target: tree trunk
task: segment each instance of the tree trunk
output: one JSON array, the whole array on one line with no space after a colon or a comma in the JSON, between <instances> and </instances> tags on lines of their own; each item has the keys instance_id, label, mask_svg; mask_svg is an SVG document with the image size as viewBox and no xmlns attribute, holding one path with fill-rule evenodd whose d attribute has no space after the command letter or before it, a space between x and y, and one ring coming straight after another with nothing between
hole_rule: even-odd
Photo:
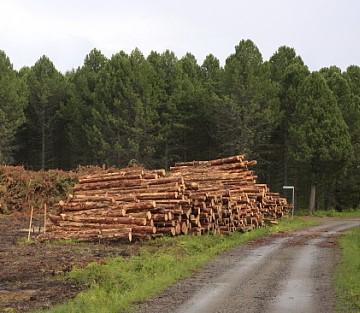
<instances>
[{"instance_id":1,"label":"tree trunk","mask_svg":"<svg viewBox=\"0 0 360 313\"><path fill-rule=\"evenodd\" d=\"M284 174L284 185L288 185L288 150L287 152L288 146L287 131L285 131L284 144Z\"/></svg>"},{"instance_id":2,"label":"tree trunk","mask_svg":"<svg viewBox=\"0 0 360 313\"><path fill-rule=\"evenodd\" d=\"M313 213L315 208L316 192L316 186L315 184L311 184L310 198L309 207L309 211L312 216Z\"/></svg>"},{"instance_id":3,"label":"tree trunk","mask_svg":"<svg viewBox=\"0 0 360 313\"><path fill-rule=\"evenodd\" d=\"M45 168L45 124L44 126L45 122L44 120L45 118L43 115L41 126L41 159L41 169L44 170ZM44 116L44 113L43 114Z\"/></svg>"},{"instance_id":4,"label":"tree trunk","mask_svg":"<svg viewBox=\"0 0 360 313\"><path fill-rule=\"evenodd\" d=\"M166 138L165 149L165 169L168 170L169 166L168 168L169 164L169 160L168 153L169 155L168 150L168 142Z\"/></svg>"}]
</instances>

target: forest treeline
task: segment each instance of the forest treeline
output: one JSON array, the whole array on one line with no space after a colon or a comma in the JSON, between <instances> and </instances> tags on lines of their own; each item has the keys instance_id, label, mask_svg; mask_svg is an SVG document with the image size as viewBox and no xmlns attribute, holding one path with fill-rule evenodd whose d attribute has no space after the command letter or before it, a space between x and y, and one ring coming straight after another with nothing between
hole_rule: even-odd
<instances>
[{"instance_id":1,"label":"forest treeline","mask_svg":"<svg viewBox=\"0 0 360 313\"><path fill-rule=\"evenodd\" d=\"M99 50L94 49L86 57L82 66L63 74L57 70L49 58L44 55L31 67L14 70L10 59L0 50L0 164L23 164L30 169L69 168L90 164L123 166L133 159L149 168L168 167L178 161L199 160L244 153L250 158L258 160L257 172L260 181L267 183L276 191L281 191L284 184L295 185L298 207L308 206L309 202L318 208L336 208L340 209L358 207L360 198L360 67L352 65L343 71L334 65L312 73L292 47L281 46L268 61L264 61L260 51L251 40L241 40L222 67L215 55L208 55L201 65L190 52L179 59L172 51L152 52L146 57L136 48L130 55L122 51L107 59Z\"/></svg>"}]
</instances>

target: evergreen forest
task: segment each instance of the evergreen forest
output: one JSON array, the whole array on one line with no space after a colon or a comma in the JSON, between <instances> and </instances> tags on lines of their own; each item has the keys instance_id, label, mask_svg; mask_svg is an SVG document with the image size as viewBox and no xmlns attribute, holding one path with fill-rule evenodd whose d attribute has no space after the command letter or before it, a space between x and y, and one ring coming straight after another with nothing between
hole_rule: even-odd
<instances>
[{"instance_id":1,"label":"evergreen forest","mask_svg":"<svg viewBox=\"0 0 360 313\"><path fill-rule=\"evenodd\" d=\"M15 70L6 52L0 51L0 164L24 165L27 169L73 169L81 165L127 166L133 160L149 168L168 168L178 161L204 160L239 154L258 161L256 168L258 181L269 184L273 191L283 192L282 185L295 185L297 208L308 208L310 198L316 199L312 205L319 209L333 208L340 210L359 207L360 203L360 67L354 64L343 70L334 65L312 72L292 47L282 46L268 60L264 60L257 46L250 40L241 40L222 65L216 56L209 54L200 65L190 52L179 59L172 51L152 52L146 56L137 48L129 54L121 51L108 58L97 49L92 50L85 58L82 66L62 74L47 56L43 56L32 66ZM316 192L316 198L309 195Z\"/></svg>"}]
</instances>

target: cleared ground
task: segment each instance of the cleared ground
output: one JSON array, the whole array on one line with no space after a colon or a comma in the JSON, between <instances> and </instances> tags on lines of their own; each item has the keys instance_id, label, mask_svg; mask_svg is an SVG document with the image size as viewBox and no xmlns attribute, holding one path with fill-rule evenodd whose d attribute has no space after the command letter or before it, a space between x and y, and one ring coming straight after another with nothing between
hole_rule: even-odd
<instances>
[{"instance_id":1,"label":"cleared ground","mask_svg":"<svg viewBox=\"0 0 360 313\"><path fill-rule=\"evenodd\" d=\"M108 256L126 256L135 254L139 246L138 244L85 244L81 243L71 244L60 244L26 243L26 233L19 230L26 228L28 223L28 217L20 216L0 216L0 312L25 312L40 308L48 307L55 303L63 302L75 296L84 286L77 285L64 279L66 273L76 266L82 267L93 261L100 261Z\"/></svg>"},{"instance_id":2,"label":"cleared ground","mask_svg":"<svg viewBox=\"0 0 360 313\"><path fill-rule=\"evenodd\" d=\"M247 313L264 312L275 313L329 313L334 312L335 304L335 293L332 285L333 273L339 258L339 250L336 243L336 237L349 228L360 226L360 219L323 219L321 225L293 233L279 234L252 242L244 246L239 247L219 256L200 271L190 278L181 281L169 288L160 296L138 306L136 312L143 313L173 312L180 313L209 313L213 312L222 313L238 312Z\"/></svg>"}]
</instances>

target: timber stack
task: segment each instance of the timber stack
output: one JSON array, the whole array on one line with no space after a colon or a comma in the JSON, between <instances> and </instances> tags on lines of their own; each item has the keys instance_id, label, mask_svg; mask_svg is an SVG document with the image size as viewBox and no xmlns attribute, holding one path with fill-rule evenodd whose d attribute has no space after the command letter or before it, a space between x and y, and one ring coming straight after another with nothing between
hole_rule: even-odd
<instances>
[{"instance_id":1,"label":"timber stack","mask_svg":"<svg viewBox=\"0 0 360 313\"><path fill-rule=\"evenodd\" d=\"M64 201L58 203L58 214L49 216L48 232L39 236L41 240L54 239L100 240L123 239L131 241L135 239L148 239L165 235L195 234L200 235L204 233L226 234L235 231L247 231L273 222L287 213L290 208L285 199L278 194L269 192L267 185L256 183L256 176L248 167L255 165L257 161L248 161L241 155L209 161L197 161L176 163L167 174L164 170L149 170L139 167L132 167L109 171L103 171L82 177L74 188L74 192Z\"/></svg>"},{"instance_id":2,"label":"timber stack","mask_svg":"<svg viewBox=\"0 0 360 313\"><path fill-rule=\"evenodd\" d=\"M278 193L270 193L266 184L256 184L257 175L248 168L257 164L255 160L250 161L246 160L244 154L226 158L208 161L179 162L169 169L174 177L183 177L186 186L192 183L198 185L195 191L185 191L185 195L190 199L194 209L194 213L199 212L200 223L191 230L200 234L210 230L215 232L224 233L228 233L239 230L246 231L262 226L266 223L273 223L276 219L281 217L288 212L289 206L285 198L281 198Z\"/></svg>"}]
</instances>

